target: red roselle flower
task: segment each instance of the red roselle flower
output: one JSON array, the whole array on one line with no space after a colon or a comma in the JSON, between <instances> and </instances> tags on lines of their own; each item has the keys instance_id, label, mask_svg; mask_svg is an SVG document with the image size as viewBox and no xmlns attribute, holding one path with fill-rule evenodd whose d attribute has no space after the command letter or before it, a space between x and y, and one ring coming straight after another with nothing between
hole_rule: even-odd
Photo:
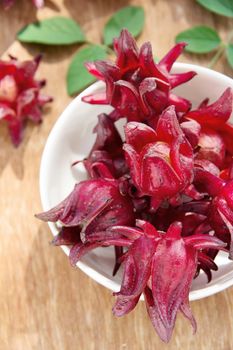
<instances>
[{"instance_id":1,"label":"red roselle flower","mask_svg":"<svg viewBox=\"0 0 233 350\"><path fill-rule=\"evenodd\" d=\"M106 85L106 93L87 96L82 99L88 103L107 104L111 104L116 110L114 115L122 116L126 116L129 121L142 121L150 119L160 114L168 105L175 105L178 112L186 112L191 108L191 103L185 99L172 94L171 90L175 87L188 81L193 78L196 73L192 72L177 74L170 74L172 66L175 61L182 52L186 44L182 43L177 44L157 65L154 61L150 43L145 43L139 50L134 39L127 30L123 30L119 38L115 40L114 47L116 54L116 62L104 61L88 62L86 66L90 73L98 79L105 81Z\"/></svg>"},{"instance_id":2,"label":"red roselle flower","mask_svg":"<svg viewBox=\"0 0 233 350\"><path fill-rule=\"evenodd\" d=\"M208 99L203 102L197 110L191 111L184 116L184 120L195 120L201 126L202 130L201 138L199 138L199 143L201 156L198 157L213 161L216 165L221 167L225 156L225 149L232 154L233 152L233 146L232 142L233 132L233 126L230 124L228 122L232 112L232 105L233 101L232 90L231 88L227 88L218 100L208 106ZM203 157L203 152L205 154Z\"/></svg>"},{"instance_id":3,"label":"red roselle flower","mask_svg":"<svg viewBox=\"0 0 233 350\"><path fill-rule=\"evenodd\" d=\"M3 1L3 5L5 9L8 9L14 4L15 0L3 0L2 3ZM32 0L33 3L38 9L44 6L44 0Z\"/></svg>"},{"instance_id":4,"label":"red roselle flower","mask_svg":"<svg viewBox=\"0 0 233 350\"><path fill-rule=\"evenodd\" d=\"M154 226L144 221L136 221L137 228L121 227L112 227L110 231L128 238L132 243L127 252L123 257L124 271L123 281L120 292L115 293L117 299L113 311L118 317L126 314L134 308L138 301L141 293L144 293L148 313L151 319L153 325L163 341L168 342L172 334L177 313L180 310L191 322L195 332L196 328L196 324L189 306L188 297L192 281L196 272L199 256L199 250L204 258L204 249L222 249L226 245L217 238L202 234L199 234L187 237L181 237L182 226L180 222L174 222L169 228L166 233L157 231Z\"/></svg>"},{"instance_id":5,"label":"red roselle flower","mask_svg":"<svg viewBox=\"0 0 233 350\"><path fill-rule=\"evenodd\" d=\"M68 227L75 227L79 226L81 229L82 240L85 241L96 232L100 232L104 231L109 227L115 225L131 225L134 221L134 213L132 204L127 197L122 195L119 191L119 181L112 178L99 178L81 182L75 186L75 187L68 197L57 206L47 212L37 215L37 217L45 221L50 221L55 222L59 220L62 224Z\"/></svg>"},{"instance_id":6,"label":"red roselle flower","mask_svg":"<svg viewBox=\"0 0 233 350\"><path fill-rule=\"evenodd\" d=\"M14 145L18 146L22 140L22 134L25 123L28 118L35 123L40 123L42 120L42 114L41 109L46 103L52 101L51 97L41 94L40 90L45 84L45 80L35 80L34 76L38 67L41 57L42 56L37 56L34 60L21 62L12 57L9 61L0 60L0 119L4 120L7 122L11 138Z\"/></svg>"},{"instance_id":7,"label":"red roselle flower","mask_svg":"<svg viewBox=\"0 0 233 350\"><path fill-rule=\"evenodd\" d=\"M112 271L114 274L122 263L123 277L120 291L116 294L116 301L113 311L115 315L122 316L133 310L142 294L144 294L147 310L153 325L162 340L167 342L171 337L178 311L182 312L191 322L195 331L196 323L187 300L193 279L203 270L209 282L212 277L212 271L219 269L214 260L220 249L229 253L229 258L233 259L233 128L229 121L232 111L232 89L228 88L216 102L210 104L206 98L196 110L191 110L191 103L183 98L175 95L171 92L173 88L191 79L196 73L171 74L171 67L184 48L184 43L176 45L158 64L154 63L150 43L145 43L139 50L134 40L127 30L123 30L120 36L114 43L116 62L102 61L87 63L89 72L106 83L106 91L100 95L85 96L84 101L92 103L109 104L115 108L109 115L101 114L95 128L96 140L87 158L83 161L90 179L78 183L67 198L50 211L37 215L41 220L59 222L61 229L53 241L54 245L70 245L70 261L73 266L89 251L98 247L114 246L116 261ZM121 117L125 118L125 142L121 139L116 122ZM7 95L17 102L14 85ZM9 105L12 99L8 97Z\"/></svg>"},{"instance_id":8,"label":"red roselle flower","mask_svg":"<svg viewBox=\"0 0 233 350\"><path fill-rule=\"evenodd\" d=\"M134 183L141 195L151 195L153 203L153 211L157 208L164 199L173 197L183 191L192 183L193 177L193 151L191 146L185 137L179 125L173 105L164 111L159 118L156 131L144 124L135 122L128 122L125 127L126 142L124 148L126 155L126 160L130 169L131 176Z\"/></svg>"}]
</instances>

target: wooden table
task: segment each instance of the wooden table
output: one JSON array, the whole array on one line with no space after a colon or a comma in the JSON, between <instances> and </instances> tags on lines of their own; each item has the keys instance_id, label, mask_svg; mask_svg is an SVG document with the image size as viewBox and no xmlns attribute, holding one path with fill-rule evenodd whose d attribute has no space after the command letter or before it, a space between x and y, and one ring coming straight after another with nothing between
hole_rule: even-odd
<instances>
[{"instance_id":1,"label":"wooden table","mask_svg":"<svg viewBox=\"0 0 233 350\"><path fill-rule=\"evenodd\" d=\"M54 96L56 101L46 111L43 124L39 127L29 125L25 134L24 141L18 149L14 149L10 143L5 126L0 125L0 213L1 221L0 240L0 350L147 350L158 349L206 350L210 349L223 350L233 349L233 289L231 288L219 294L191 304L198 326L197 336L192 336L191 328L183 316L178 318L173 338L169 345L163 344L154 332L146 313L143 303L139 303L135 311L120 320L112 316L111 309L113 298L110 292L93 281L79 270L72 269L67 258L61 249L52 247L49 243L51 236L48 226L35 219L32 214L41 211L38 183L39 170L41 154L48 135L55 121L71 99L66 96L65 79L67 67L76 46L65 48L23 47L17 42L13 43L15 34L22 26L38 18L44 18L56 15L64 15L72 17L81 24L90 40L100 42L102 26L109 16L117 9L127 4L140 4L144 6L146 14L146 25L139 41L150 40L158 57L172 46L175 34L188 27L202 23L216 27L224 37L229 29L233 27L233 21L219 16L212 15L191 0L140 0L136 1L124 0L47 0L45 8L37 12L32 7L29 0L21 0L9 12L0 12L0 49L2 53L6 50L22 59L43 50L44 59L37 74L42 78L46 77L48 82L46 92ZM203 58L186 55L181 60L205 65L211 59L208 55ZM227 74L233 75L223 58L215 68Z\"/></svg>"}]
</instances>

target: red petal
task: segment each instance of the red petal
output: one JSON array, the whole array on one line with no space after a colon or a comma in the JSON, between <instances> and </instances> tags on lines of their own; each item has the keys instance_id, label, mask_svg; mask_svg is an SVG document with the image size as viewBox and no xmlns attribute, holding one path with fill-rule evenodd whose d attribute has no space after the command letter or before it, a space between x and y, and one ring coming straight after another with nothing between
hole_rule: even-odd
<instances>
[{"instance_id":1,"label":"red petal","mask_svg":"<svg viewBox=\"0 0 233 350\"><path fill-rule=\"evenodd\" d=\"M158 79L157 82L158 87L161 91L168 92L169 88L169 82L167 78L162 72L159 67L155 64L152 52L151 43L147 42L142 45L142 46L140 50L139 58L142 69L146 77L154 77Z\"/></svg>"},{"instance_id":2,"label":"red petal","mask_svg":"<svg viewBox=\"0 0 233 350\"><path fill-rule=\"evenodd\" d=\"M16 119L16 114L14 110L6 105L7 104L1 103L0 104L0 122L2 119L11 120Z\"/></svg>"},{"instance_id":3,"label":"red petal","mask_svg":"<svg viewBox=\"0 0 233 350\"><path fill-rule=\"evenodd\" d=\"M119 80L121 77L120 70L116 65L109 61L102 61L98 60L100 61L95 61L95 64L96 68L100 74L102 74L103 77L106 84L106 93L108 102L111 103L112 96L114 87L114 82Z\"/></svg>"},{"instance_id":4,"label":"red petal","mask_svg":"<svg viewBox=\"0 0 233 350\"><path fill-rule=\"evenodd\" d=\"M136 222L136 226L142 229L146 237L154 239L160 238L160 236L158 232L154 226L148 222L146 221L137 219Z\"/></svg>"},{"instance_id":5,"label":"red petal","mask_svg":"<svg viewBox=\"0 0 233 350\"><path fill-rule=\"evenodd\" d=\"M217 101L216 101L208 106L203 107L197 110L189 112L186 116L186 118L189 118L194 119L204 125L214 126L218 127L217 126L224 123L230 118L232 111L232 103L233 97L231 88L227 88Z\"/></svg>"},{"instance_id":6,"label":"red petal","mask_svg":"<svg viewBox=\"0 0 233 350\"><path fill-rule=\"evenodd\" d=\"M115 294L118 298L127 296L130 297L135 297L141 294L146 286L151 272L151 260L157 245L156 241L145 236L144 236L137 239L131 246L124 261L124 274L120 292Z\"/></svg>"},{"instance_id":7,"label":"red petal","mask_svg":"<svg viewBox=\"0 0 233 350\"><path fill-rule=\"evenodd\" d=\"M139 153L146 144L157 141L157 135L155 131L144 123L132 122L130 122L125 125L124 130L125 128L125 134L126 142L129 144Z\"/></svg>"},{"instance_id":8,"label":"red petal","mask_svg":"<svg viewBox=\"0 0 233 350\"><path fill-rule=\"evenodd\" d=\"M23 134L23 125L21 120L15 119L8 123L8 126L12 142L16 148L17 147L18 147L22 140Z\"/></svg>"},{"instance_id":9,"label":"red petal","mask_svg":"<svg viewBox=\"0 0 233 350\"><path fill-rule=\"evenodd\" d=\"M114 84L114 92L112 98L110 102L112 106L118 110L122 115L127 117L129 121L140 121L142 115L140 98L137 89L132 84L128 82L123 80L120 80L115 83Z\"/></svg>"},{"instance_id":10,"label":"red petal","mask_svg":"<svg viewBox=\"0 0 233 350\"><path fill-rule=\"evenodd\" d=\"M173 241L164 239L158 246L152 262L152 291L154 302L156 306L157 317L162 321L170 336L174 326L177 313L184 303L185 302L190 289L193 278L195 274L197 262L196 261L197 257L194 249L187 249L182 239Z\"/></svg>"},{"instance_id":11,"label":"red petal","mask_svg":"<svg viewBox=\"0 0 233 350\"><path fill-rule=\"evenodd\" d=\"M224 248L226 245L227 244L223 242L214 236L212 236L204 234L195 234L197 235L187 236L189 237L184 237L185 244L191 246L196 249L220 249Z\"/></svg>"},{"instance_id":12,"label":"red petal","mask_svg":"<svg viewBox=\"0 0 233 350\"><path fill-rule=\"evenodd\" d=\"M216 166L221 167L223 163L225 155L225 147L223 138L218 133L213 130L210 130L206 129L201 132L200 137L198 143L198 145L200 148L196 156L197 159L205 159L210 161L214 163Z\"/></svg>"},{"instance_id":13,"label":"red petal","mask_svg":"<svg viewBox=\"0 0 233 350\"><path fill-rule=\"evenodd\" d=\"M102 245L98 242L96 243L85 243L87 244L80 243L76 244L71 248L69 256L69 259L72 266L76 266L77 262L85 255L90 251L96 248L101 246Z\"/></svg>"},{"instance_id":14,"label":"red petal","mask_svg":"<svg viewBox=\"0 0 233 350\"><path fill-rule=\"evenodd\" d=\"M203 169L195 167L195 175L194 180L195 186L203 192L206 192L212 196L216 196L221 190L221 189L224 185L225 184L223 180L207 171Z\"/></svg>"},{"instance_id":15,"label":"red petal","mask_svg":"<svg viewBox=\"0 0 233 350\"><path fill-rule=\"evenodd\" d=\"M232 222L225 216L221 210L222 209L224 209L222 208L220 209L218 209L218 213L220 214L221 218L222 219L224 223L227 227L228 228L231 239L230 244L229 254L229 258L233 260L233 227ZM227 213L229 213L229 210L226 210ZM231 216L231 220L232 220L232 214Z\"/></svg>"},{"instance_id":16,"label":"red petal","mask_svg":"<svg viewBox=\"0 0 233 350\"><path fill-rule=\"evenodd\" d=\"M182 42L180 42L173 47L160 61L158 65L162 68L169 72L170 72L171 69L173 65L179 56L180 56L184 49L187 44L188 43Z\"/></svg>"},{"instance_id":17,"label":"red petal","mask_svg":"<svg viewBox=\"0 0 233 350\"><path fill-rule=\"evenodd\" d=\"M168 103L168 93L160 90L157 87L159 81L158 79L153 77L148 77L150 78L146 78L140 83L139 88L139 93L141 98L143 110L146 115L148 115L152 116L156 114L160 114L163 110L163 109L167 107Z\"/></svg>"},{"instance_id":18,"label":"red petal","mask_svg":"<svg viewBox=\"0 0 233 350\"><path fill-rule=\"evenodd\" d=\"M140 156L140 162L141 176L140 189L145 193L153 196L157 196L158 199L163 199L167 197L173 196L180 190L181 182L177 175L171 166L166 160L162 158L162 154L160 152L159 144L149 144L143 148L143 150Z\"/></svg>"},{"instance_id":19,"label":"red petal","mask_svg":"<svg viewBox=\"0 0 233 350\"><path fill-rule=\"evenodd\" d=\"M112 310L114 315L119 317L123 316L127 314L134 309L138 302L140 297L140 294L139 296L133 297L131 298L123 296L119 296L116 300Z\"/></svg>"},{"instance_id":20,"label":"red petal","mask_svg":"<svg viewBox=\"0 0 233 350\"><path fill-rule=\"evenodd\" d=\"M81 229L77 226L71 227L67 227L63 226L60 231L58 235L52 240L52 244L57 246L64 245L73 245L79 242L81 242L80 235L80 233Z\"/></svg>"},{"instance_id":21,"label":"red petal","mask_svg":"<svg viewBox=\"0 0 233 350\"><path fill-rule=\"evenodd\" d=\"M219 133L222 137L224 141L226 149L232 156L233 154L233 145L232 141L233 135L233 126L231 124L227 123L225 124L219 125L218 128Z\"/></svg>"},{"instance_id":22,"label":"red petal","mask_svg":"<svg viewBox=\"0 0 233 350\"><path fill-rule=\"evenodd\" d=\"M121 265L120 259L122 258L123 254L123 247L120 247L116 246L115 248L114 246L115 256L115 264L113 270L112 275L115 276L119 269Z\"/></svg>"},{"instance_id":23,"label":"red petal","mask_svg":"<svg viewBox=\"0 0 233 350\"><path fill-rule=\"evenodd\" d=\"M204 198L204 194L197 191L197 190L193 184L190 184L192 185L188 185L183 191L183 195L184 194L192 199L198 200L198 201Z\"/></svg>"},{"instance_id":24,"label":"red petal","mask_svg":"<svg viewBox=\"0 0 233 350\"><path fill-rule=\"evenodd\" d=\"M192 182L194 174L194 164L192 147L191 146L185 137L185 136L181 135L172 143L171 148L170 155L171 163L174 169L178 175L183 181L183 184L186 185L190 184Z\"/></svg>"},{"instance_id":25,"label":"red petal","mask_svg":"<svg viewBox=\"0 0 233 350\"><path fill-rule=\"evenodd\" d=\"M122 74L129 70L135 69L138 65L138 50L135 39L133 37L129 32L128 30L124 29L121 32L120 36L114 43L114 47L116 51L117 58L116 61L116 65L120 67Z\"/></svg>"},{"instance_id":26,"label":"red petal","mask_svg":"<svg viewBox=\"0 0 233 350\"><path fill-rule=\"evenodd\" d=\"M140 171L139 160L139 156L132 146L128 144L124 144L123 147L124 152L125 150L125 155L126 161L130 169L130 173L133 181L135 185L139 185L140 183Z\"/></svg>"},{"instance_id":27,"label":"red petal","mask_svg":"<svg viewBox=\"0 0 233 350\"><path fill-rule=\"evenodd\" d=\"M182 227L182 223L180 222L176 221L172 223L169 227L166 234L166 239L172 239L179 240L181 236Z\"/></svg>"},{"instance_id":28,"label":"red petal","mask_svg":"<svg viewBox=\"0 0 233 350\"><path fill-rule=\"evenodd\" d=\"M180 310L183 314L190 322L193 328L193 334L196 333L197 329L197 326L196 321L193 315L189 304L188 298L187 296L187 300L186 300L181 304L180 309Z\"/></svg>"},{"instance_id":29,"label":"red petal","mask_svg":"<svg viewBox=\"0 0 233 350\"><path fill-rule=\"evenodd\" d=\"M143 232L140 230L139 229L125 226L114 226L110 228L106 231L113 235L119 234L124 236L132 240L136 240L137 239L143 235Z\"/></svg>"},{"instance_id":30,"label":"red petal","mask_svg":"<svg viewBox=\"0 0 233 350\"><path fill-rule=\"evenodd\" d=\"M198 251L198 261L200 261L200 263L206 265L208 268L213 270L216 271L218 270L218 267L211 257L210 257L204 253L200 251L199 253Z\"/></svg>"},{"instance_id":31,"label":"red petal","mask_svg":"<svg viewBox=\"0 0 233 350\"><path fill-rule=\"evenodd\" d=\"M89 68L95 68L94 72L100 76L102 80L108 81L110 80L115 81L120 79L121 77L120 70L118 66L110 61L104 60L96 60L90 67L90 63L86 63L89 65ZM95 76L98 78L98 77L96 74ZM91 74L90 70L89 71Z\"/></svg>"},{"instance_id":32,"label":"red petal","mask_svg":"<svg viewBox=\"0 0 233 350\"><path fill-rule=\"evenodd\" d=\"M90 152L90 155L93 151L98 150L105 150L107 151L111 154L112 158L116 156L117 155L121 154L122 150L122 140L120 135L117 129L116 128L114 123L109 116L103 113L98 116L98 123L95 128L94 131L97 135L96 136L96 140Z\"/></svg>"},{"instance_id":33,"label":"red petal","mask_svg":"<svg viewBox=\"0 0 233 350\"><path fill-rule=\"evenodd\" d=\"M104 77L102 73L98 71L97 66L96 68L95 62L85 62L85 64L84 64L90 74L91 74L95 77L100 80L104 80Z\"/></svg>"},{"instance_id":34,"label":"red petal","mask_svg":"<svg viewBox=\"0 0 233 350\"><path fill-rule=\"evenodd\" d=\"M179 96L173 95L175 94L170 93L169 95L168 104L170 105L174 105L176 107L176 111L179 112L186 113L190 110L191 106L191 102L188 100Z\"/></svg>"},{"instance_id":35,"label":"red petal","mask_svg":"<svg viewBox=\"0 0 233 350\"><path fill-rule=\"evenodd\" d=\"M197 73L193 71L191 71L189 72L182 73L176 74L171 74L169 78L169 82L171 86L172 89L178 86L187 82L193 78Z\"/></svg>"},{"instance_id":36,"label":"red petal","mask_svg":"<svg viewBox=\"0 0 233 350\"><path fill-rule=\"evenodd\" d=\"M38 97L38 102L39 106L44 106L46 103L51 102L53 101L53 97L42 94L39 94Z\"/></svg>"},{"instance_id":37,"label":"red petal","mask_svg":"<svg viewBox=\"0 0 233 350\"><path fill-rule=\"evenodd\" d=\"M157 305L154 301L151 290L147 287L144 291L145 300L148 314L151 320L152 324L159 336L161 340L165 342L166 343L168 343L172 335L173 328L171 327L165 326L163 321L160 316Z\"/></svg>"},{"instance_id":38,"label":"red petal","mask_svg":"<svg viewBox=\"0 0 233 350\"><path fill-rule=\"evenodd\" d=\"M174 106L169 106L161 115L159 118L157 125L156 131L157 135L157 140L161 141L166 142L170 145L174 139L176 139L179 135L183 135L183 133L178 122Z\"/></svg>"},{"instance_id":39,"label":"red petal","mask_svg":"<svg viewBox=\"0 0 233 350\"><path fill-rule=\"evenodd\" d=\"M200 124L194 120L186 121L181 123L180 126L188 141L189 141L193 148L195 148L197 145L199 140L201 128Z\"/></svg>"}]
</instances>

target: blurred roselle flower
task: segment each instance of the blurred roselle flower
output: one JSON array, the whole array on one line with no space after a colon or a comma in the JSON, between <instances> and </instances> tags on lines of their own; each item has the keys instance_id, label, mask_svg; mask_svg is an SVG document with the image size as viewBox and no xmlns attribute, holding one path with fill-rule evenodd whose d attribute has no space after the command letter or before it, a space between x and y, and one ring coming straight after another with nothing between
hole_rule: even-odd
<instances>
[{"instance_id":1,"label":"blurred roselle flower","mask_svg":"<svg viewBox=\"0 0 233 350\"><path fill-rule=\"evenodd\" d=\"M40 123L42 120L42 107L47 103L52 101L51 97L41 94L40 90L45 84L45 80L35 80L34 76L38 68L41 56L37 56L31 61L25 61L21 62L12 57L9 61L0 60L0 120L5 120L7 123L12 141L15 146L18 146L22 140L22 131L28 118L35 123Z\"/></svg>"},{"instance_id":2,"label":"blurred roselle flower","mask_svg":"<svg viewBox=\"0 0 233 350\"><path fill-rule=\"evenodd\" d=\"M173 88L188 81L194 77L196 73L194 72L175 74L170 73L173 64L178 57L182 52L186 44L184 43L179 43L172 49L168 53L158 64L154 62L151 45L149 42L143 44L140 50L138 48L134 39L125 28L118 39L115 39L114 46L116 54L116 62L104 61L86 62L87 70L98 79L105 81L106 85L106 93L85 96L83 99L85 102L101 104L111 104L121 116L127 117L128 121L140 121L147 120L159 115L168 105L175 104L177 112L186 112L191 108L191 103L183 98L176 96L170 92Z\"/></svg>"},{"instance_id":3,"label":"blurred roselle flower","mask_svg":"<svg viewBox=\"0 0 233 350\"><path fill-rule=\"evenodd\" d=\"M43 7L44 5L44 0L32 0L34 4L38 9Z\"/></svg>"},{"instance_id":4,"label":"blurred roselle flower","mask_svg":"<svg viewBox=\"0 0 233 350\"><path fill-rule=\"evenodd\" d=\"M3 1L3 5L4 9L8 9L14 4L15 0L3 0L2 3ZM38 9L44 6L44 0L32 0L33 3Z\"/></svg>"},{"instance_id":5,"label":"blurred roselle flower","mask_svg":"<svg viewBox=\"0 0 233 350\"><path fill-rule=\"evenodd\" d=\"M139 192L143 195L150 195L153 199L153 210L156 210L162 200L168 199L178 194L188 188L193 179L193 152L191 146L185 137L179 125L175 111L173 106L167 108L159 118L156 131L144 124L135 122L130 122L126 124L125 129L126 142L123 148L125 152L127 161L132 179Z\"/></svg>"}]
</instances>

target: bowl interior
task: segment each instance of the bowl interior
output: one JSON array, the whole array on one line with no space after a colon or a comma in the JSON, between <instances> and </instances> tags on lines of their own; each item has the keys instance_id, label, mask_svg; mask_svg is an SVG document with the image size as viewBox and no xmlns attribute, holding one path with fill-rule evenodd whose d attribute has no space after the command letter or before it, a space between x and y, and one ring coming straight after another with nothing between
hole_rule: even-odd
<instances>
[{"instance_id":1,"label":"bowl interior","mask_svg":"<svg viewBox=\"0 0 233 350\"><path fill-rule=\"evenodd\" d=\"M104 112L108 113L112 108L108 106L99 106L86 104L81 101L82 96L104 88L103 83L99 82L94 84L73 100L58 119L50 134L45 147L41 162L40 179L40 188L43 210L48 210L66 197L73 188L75 183L85 179L86 175L84 167L80 165L73 167L70 165L75 161L85 158L89 152L95 140L95 135L92 131L97 122L97 115ZM233 80L221 74L202 67L187 64L175 63L173 71L177 73L191 70L195 70L198 74L193 80L176 89L176 93L192 101L194 107L198 105L204 98L209 97L211 102L216 100L229 85L233 88ZM106 287L114 291L118 291L120 287L120 283L122 275L121 271L114 277L112 277L112 270L114 263L114 257L113 248L98 248L87 255L77 264L83 271L95 280ZM217 263L220 269L213 273L213 279L208 285L205 276L202 272L199 277L194 280L190 296L190 300L198 299L218 292L228 287L233 284L233 264L224 253L220 253L217 258ZM57 234L57 229L55 225L50 223L49 225L53 234ZM62 247L67 255L69 252L69 247ZM122 134L122 121L118 125Z\"/></svg>"}]
</instances>

